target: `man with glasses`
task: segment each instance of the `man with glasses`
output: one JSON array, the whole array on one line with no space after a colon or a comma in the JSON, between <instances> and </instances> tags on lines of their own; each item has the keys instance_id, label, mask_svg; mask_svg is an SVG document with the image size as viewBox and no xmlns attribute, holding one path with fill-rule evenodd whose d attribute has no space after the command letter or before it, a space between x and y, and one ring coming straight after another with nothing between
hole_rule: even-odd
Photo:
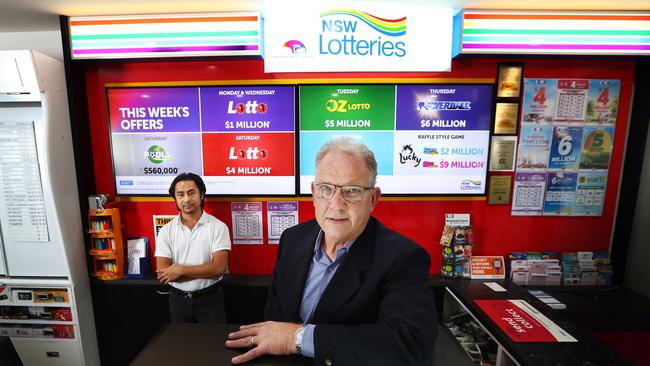
<instances>
[{"instance_id":1,"label":"man with glasses","mask_svg":"<svg viewBox=\"0 0 650 366\"><path fill-rule=\"evenodd\" d=\"M380 188L375 186L377 164L373 153L362 143L349 138L336 138L321 147L316 159L316 174L312 189L316 218L286 230L281 237L273 280L265 310L266 322L244 326L228 336L227 347L253 347L249 351L232 359L233 364L240 364L265 354L300 354L314 359L314 365L431 365L436 331L436 313L432 293L428 287L429 256L421 246L387 228L371 215L381 195Z\"/></svg>"}]
</instances>

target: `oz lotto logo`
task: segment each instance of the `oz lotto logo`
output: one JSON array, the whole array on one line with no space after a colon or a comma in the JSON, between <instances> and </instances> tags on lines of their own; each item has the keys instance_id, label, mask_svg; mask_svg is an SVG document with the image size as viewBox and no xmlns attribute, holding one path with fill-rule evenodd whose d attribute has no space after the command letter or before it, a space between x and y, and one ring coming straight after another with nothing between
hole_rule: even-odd
<instances>
[{"instance_id":1,"label":"oz lotto logo","mask_svg":"<svg viewBox=\"0 0 650 366\"><path fill-rule=\"evenodd\" d=\"M365 12L351 9L335 9L321 12L321 32L319 36L319 54L324 55L348 55L368 57L404 57L407 53L406 43L402 40L406 33L407 18L403 17L391 19L382 18Z\"/></svg>"}]
</instances>

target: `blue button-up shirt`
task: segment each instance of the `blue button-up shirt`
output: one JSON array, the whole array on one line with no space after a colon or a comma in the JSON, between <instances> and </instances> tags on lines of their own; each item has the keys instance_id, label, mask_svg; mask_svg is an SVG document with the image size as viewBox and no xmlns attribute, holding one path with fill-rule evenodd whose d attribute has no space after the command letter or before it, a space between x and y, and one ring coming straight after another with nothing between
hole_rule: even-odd
<instances>
[{"instance_id":1,"label":"blue button-up shirt","mask_svg":"<svg viewBox=\"0 0 650 366\"><path fill-rule=\"evenodd\" d=\"M321 243L323 239L323 231L321 230L318 234L314 248L314 253L305 286L300 311L300 316L305 326L301 348L301 352L304 356L313 358L315 353L314 340L314 332L316 325L308 323L310 322L316 307L323 293L339 266L341 262L354 243L354 241L347 243L342 247L336 250L336 259L332 262L323 249Z\"/></svg>"}]
</instances>

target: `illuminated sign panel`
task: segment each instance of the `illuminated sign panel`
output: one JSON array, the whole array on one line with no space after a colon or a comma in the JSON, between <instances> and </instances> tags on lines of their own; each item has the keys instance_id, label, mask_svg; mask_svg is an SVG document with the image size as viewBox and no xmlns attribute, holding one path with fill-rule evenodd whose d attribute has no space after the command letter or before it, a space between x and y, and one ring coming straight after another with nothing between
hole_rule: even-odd
<instances>
[{"instance_id":1,"label":"illuminated sign panel","mask_svg":"<svg viewBox=\"0 0 650 366\"><path fill-rule=\"evenodd\" d=\"M577 54L600 55L650 55L650 13L570 12L521 12L483 11L467 10L455 16L454 56L460 53L489 54Z\"/></svg>"},{"instance_id":2,"label":"illuminated sign panel","mask_svg":"<svg viewBox=\"0 0 650 366\"><path fill-rule=\"evenodd\" d=\"M265 72L319 72L342 71L449 71L451 66L452 9L419 5L338 1L294 2L286 0L266 1L264 25L264 48Z\"/></svg>"},{"instance_id":3,"label":"illuminated sign panel","mask_svg":"<svg viewBox=\"0 0 650 366\"><path fill-rule=\"evenodd\" d=\"M203 14L171 14L118 16L71 17L69 21L72 59L140 58L247 55L260 55L260 21L258 13L207 13Z\"/></svg>"}]
</instances>

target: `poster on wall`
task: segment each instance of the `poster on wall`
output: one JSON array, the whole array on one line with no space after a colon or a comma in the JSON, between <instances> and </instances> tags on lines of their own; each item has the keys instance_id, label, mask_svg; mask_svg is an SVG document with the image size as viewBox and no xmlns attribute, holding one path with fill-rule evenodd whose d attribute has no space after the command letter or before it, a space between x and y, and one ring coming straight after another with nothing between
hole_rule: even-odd
<instances>
[{"instance_id":1,"label":"poster on wall","mask_svg":"<svg viewBox=\"0 0 650 366\"><path fill-rule=\"evenodd\" d=\"M590 84L589 93L587 104L587 118L585 122L588 124L594 124L615 125L620 95L620 80L591 80Z\"/></svg>"},{"instance_id":2,"label":"poster on wall","mask_svg":"<svg viewBox=\"0 0 650 366\"><path fill-rule=\"evenodd\" d=\"M522 123L551 123L555 114L555 104L557 89L557 81L553 79L530 79L526 78L524 81L524 95L522 111Z\"/></svg>"},{"instance_id":3,"label":"poster on wall","mask_svg":"<svg viewBox=\"0 0 650 366\"><path fill-rule=\"evenodd\" d=\"M492 85L320 85L300 87L300 193L308 195L315 171L314 164L316 153L324 143L337 136L348 136L363 141L374 153L378 163L378 184L384 193L407 194L485 194L489 139Z\"/></svg>"},{"instance_id":4,"label":"poster on wall","mask_svg":"<svg viewBox=\"0 0 650 366\"><path fill-rule=\"evenodd\" d=\"M262 202L232 202L231 205L232 225L233 235L233 244L263 244Z\"/></svg>"},{"instance_id":5,"label":"poster on wall","mask_svg":"<svg viewBox=\"0 0 650 366\"><path fill-rule=\"evenodd\" d=\"M593 170L608 170L613 146L614 128L612 127L584 127L584 140L581 152L580 169Z\"/></svg>"},{"instance_id":6,"label":"poster on wall","mask_svg":"<svg viewBox=\"0 0 650 366\"><path fill-rule=\"evenodd\" d=\"M589 80L582 80L560 79L557 82L557 104L554 122L566 123L573 122L584 122L586 114L587 102L587 98L589 91Z\"/></svg>"},{"instance_id":7,"label":"poster on wall","mask_svg":"<svg viewBox=\"0 0 650 366\"><path fill-rule=\"evenodd\" d=\"M283 231L288 228L298 224L298 202L267 202L267 235L269 244L278 244Z\"/></svg>"},{"instance_id":8,"label":"poster on wall","mask_svg":"<svg viewBox=\"0 0 650 366\"><path fill-rule=\"evenodd\" d=\"M517 170L546 170L548 167L548 158L550 150L553 126L535 125L527 125L521 127L521 131L520 135L516 166Z\"/></svg>"},{"instance_id":9,"label":"poster on wall","mask_svg":"<svg viewBox=\"0 0 650 366\"><path fill-rule=\"evenodd\" d=\"M544 215L569 215L573 214L575 199L578 173L562 172L549 172L547 179L547 189L544 201Z\"/></svg>"},{"instance_id":10,"label":"poster on wall","mask_svg":"<svg viewBox=\"0 0 650 366\"><path fill-rule=\"evenodd\" d=\"M613 140L620 96L620 80L582 79L525 79L522 122L517 169L517 173L531 171L548 172L543 215L597 216L602 214L607 177L613 148ZM552 135L547 162L543 162L544 152L540 146L535 146L535 140L542 140L541 133L535 138L531 133L542 129L551 130ZM522 214L525 210L516 209L513 202L512 214ZM535 210L531 214L538 214Z\"/></svg>"},{"instance_id":11,"label":"poster on wall","mask_svg":"<svg viewBox=\"0 0 650 366\"><path fill-rule=\"evenodd\" d=\"M603 210L605 194L607 183L607 173L599 173L585 172L578 174L575 205L574 210L574 214L589 216L600 216Z\"/></svg>"},{"instance_id":12,"label":"poster on wall","mask_svg":"<svg viewBox=\"0 0 650 366\"><path fill-rule=\"evenodd\" d=\"M172 87L150 88L107 88L111 134L111 144L117 194L166 194L170 183L176 175L185 172L192 172L203 176L209 194L235 195L240 194L295 194L294 139L294 88L290 86L241 86L237 87Z\"/></svg>"},{"instance_id":13,"label":"poster on wall","mask_svg":"<svg viewBox=\"0 0 650 366\"><path fill-rule=\"evenodd\" d=\"M515 175L515 180L513 193L512 214L514 216L528 215L533 216L541 215L543 210L547 174L544 172L535 172L523 173L517 172Z\"/></svg>"},{"instance_id":14,"label":"poster on wall","mask_svg":"<svg viewBox=\"0 0 650 366\"><path fill-rule=\"evenodd\" d=\"M581 144L583 133L583 127L555 126L553 130L553 139L551 145L548 167L549 170L566 170L577 171L579 165L579 161L581 148Z\"/></svg>"}]
</instances>

